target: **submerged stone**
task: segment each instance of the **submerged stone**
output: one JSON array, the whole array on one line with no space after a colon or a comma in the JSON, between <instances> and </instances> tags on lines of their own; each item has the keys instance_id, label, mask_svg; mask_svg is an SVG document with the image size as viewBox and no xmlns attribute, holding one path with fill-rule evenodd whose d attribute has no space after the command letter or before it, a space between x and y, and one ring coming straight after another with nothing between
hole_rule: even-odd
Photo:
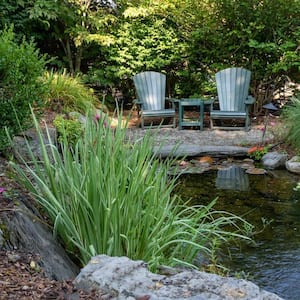
<instances>
[{"instance_id":1,"label":"submerged stone","mask_svg":"<svg viewBox=\"0 0 300 300\"><path fill-rule=\"evenodd\" d=\"M246 170L247 175L248 174L257 175L262 175L266 174L266 170L261 168L250 168Z\"/></svg>"}]
</instances>

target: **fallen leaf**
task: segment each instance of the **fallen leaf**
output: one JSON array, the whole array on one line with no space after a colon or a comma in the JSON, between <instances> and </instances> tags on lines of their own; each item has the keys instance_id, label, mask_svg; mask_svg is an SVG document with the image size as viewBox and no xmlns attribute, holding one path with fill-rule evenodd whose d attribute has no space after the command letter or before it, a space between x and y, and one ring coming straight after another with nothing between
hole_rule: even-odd
<instances>
[{"instance_id":1,"label":"fallen leaf","mask_svg":"<svg viewBox=\"0 0 300 300\"><path fill-rule=\"evenodd\" d=\"M213 163L214 162L213 158L208 156L203 156L205 157L201 157L197 160L201 163Z\"/></svg>"}]
</instances>

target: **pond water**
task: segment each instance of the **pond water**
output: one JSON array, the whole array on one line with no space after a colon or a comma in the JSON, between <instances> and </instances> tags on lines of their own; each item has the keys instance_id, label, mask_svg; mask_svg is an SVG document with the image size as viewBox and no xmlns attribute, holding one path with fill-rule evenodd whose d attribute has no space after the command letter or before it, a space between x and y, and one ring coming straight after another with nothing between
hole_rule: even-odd
<instances>
[{"instance_id":1,"label":"pond water","mask_svg":"<svg viewBox=\"0 0 300 300\"><path fill-rule=\"evenodd\" d=\"M294 175L285 170L279 170L271 171L264 175L253 175L247 174L241 169L236 168L231 175L218 171L209 171L202 174L190 174L181 176L178 192L182 198L186 200L190 199L195 204L206 204L216 197L219 197L215 209L228 211L240 216L258 227L258 229L262 228L262 219L272 222L262 232L254 237L256 245L243 245L238 248L232 248L230 259L227 254L222 263L232 271L247 274L247 278L266 290L273 292L285 299L300 299L300 192L292 190L300 180L299 176Z\"/></svg>"}]
</instances>

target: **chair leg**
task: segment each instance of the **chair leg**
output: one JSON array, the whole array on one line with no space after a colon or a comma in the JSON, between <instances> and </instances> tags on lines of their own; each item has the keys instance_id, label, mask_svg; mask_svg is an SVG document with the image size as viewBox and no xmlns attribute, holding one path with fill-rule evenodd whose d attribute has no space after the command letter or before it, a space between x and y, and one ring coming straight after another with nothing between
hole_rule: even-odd
<instances>
[{"instance_id":1,"label":"chair leg","mask_svg":"<svg viewBox=\"0 0 300 300\"><path fill-rule=\"evenodd\" d=\"M248 115L245 120L245 131L249 131L250 129L250 119Z\"/></svg>"},{"instance_id":2,"label":"chair leg","mask_svg":"<svg viewBox=\"0 0 300 300\"><path fill-rule=\"evenodd\" d=\"M179 109L178 113L179 119L179 130L182 130L183 113L183 108L180 102L179 104Z\"/></svg>"},{"instance_id":3,"label":"chair leg","mask_svg":"<svg viewBox=\"0 0 300 300\"><path fill-rule=\"evenodd\" d=\"M141 128L144 129L144 118L145 117L141 116Z\"/></svg>"},{"instance_id":4,"label":"chair leg","mask_svg":"<svg viewBox=\"0 0 300 300\"><path fill-rule=\"evenodd\" d=\"M213 123L213 119L211 117L210 120L210 129L213 129L214 125Z\"/></svg>"},{"instance_id":5,"label":"chair leg","mask_svg":"<svg viewBox=\"0 0 300 300\"><path fill-rule=\"evenodd\" d=\"M203 130L204 118L204 106L203 102L201 102L200 109L200 130Z\"/></svg>"}]
</instances>

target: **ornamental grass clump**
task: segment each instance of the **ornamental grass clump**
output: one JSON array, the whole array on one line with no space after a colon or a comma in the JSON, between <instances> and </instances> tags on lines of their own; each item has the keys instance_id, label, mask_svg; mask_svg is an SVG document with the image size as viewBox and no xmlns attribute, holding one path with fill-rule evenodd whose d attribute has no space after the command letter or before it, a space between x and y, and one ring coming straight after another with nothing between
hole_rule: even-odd
<instances>
[{"instance_id":1,"label":"ornamental grass clump","mask_svg":"<svg viewBox=\"0 0 300 300\"><path fill-rule=\"evenodd\" d=\"M58 147L52 142L46 145L40 137L43 160L39 161L32 156L32 162L25 162L26 170L13 163L19 177L32 195L48 214L53 223L54 233L62 239L67 249L79 257L83 265L95 254L106 254L112 256L127 256L132 259L146 261L153 272L158 265L186 265L196 267L195 259L199 253L210 256L212 250L210 246L215 239L220 244L232 238L250 239L245 235L250 227L248 223L236 216L223 212L213 211L214 200L209 206L186 206L173 192L178 178L168 176L168 171L173 163L172 159L161 162L153 153L153 142L149 134L137 141L131 141L126 138L126 128L109 126L107 118L101 118L97 121L93 118L89 118L82 135L71 148L67 140ZM231 231L224 230L230 227ZM36 121L37 130L40 131Z\"/></svg>"},{"instance_id":2,"label":"ornamental grass clump","mask_svg":"<svg viewBox=\"0 0 300 300\"><path fill-rule=\"evenodd\" d=\"M103 107L97 98L93 90L84 85L79 75L74 77L64 71L59 73L51 71L53 72L45 72L42 78L43 82L47 83L49 86L49 91L46 97L47 98L46 102L47 106L51 109L60 113L62 112L66 113L74 111L79 112L83 114L89 109L93 109Z\"/></svg>"}]
</instances>

